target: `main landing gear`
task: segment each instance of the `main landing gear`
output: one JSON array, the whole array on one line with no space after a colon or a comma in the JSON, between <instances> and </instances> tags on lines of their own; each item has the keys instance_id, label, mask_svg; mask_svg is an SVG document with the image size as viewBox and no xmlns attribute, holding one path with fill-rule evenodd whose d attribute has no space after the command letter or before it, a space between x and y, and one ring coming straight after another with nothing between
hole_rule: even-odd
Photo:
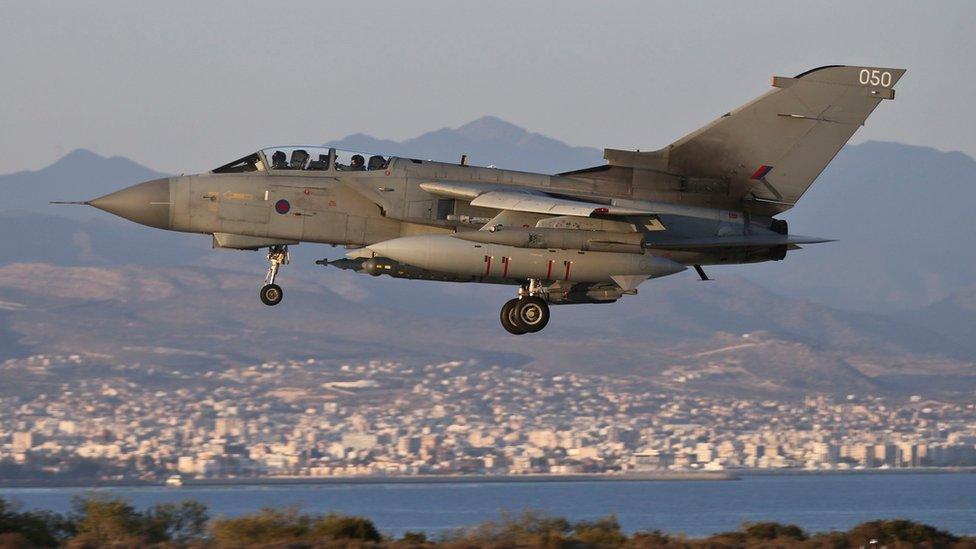
<instances>
[{"instance_id":1,"label":"main landing gear","mask_svg":"<svg viewBox=\"0 0 976 549\"><path fill-rule=\"evenodd\" d=\"M512 334L519 335L541 331L548 323L550 316L550 310L540 284L535 280L530 280L527 286L520 287L518 298L510 300L503 305L500 314L500 321L505 330Z\"/></svg>"},{"instance_id":2,"label":"main landing gear","mask_svg":"<svg viewBox=\"0 0 976 549\"><path fill-rule=\"evenodd\" d=\"M274 283L280 266L289 263L289 254L287 245L275 245L269 247L268 254L269 269L266 276L265 285L261 288L260 295L261 301L268 306L273 306L277 304L282 300L283 294L283 289L278 285Z\"/></svg>"}]
</instances>

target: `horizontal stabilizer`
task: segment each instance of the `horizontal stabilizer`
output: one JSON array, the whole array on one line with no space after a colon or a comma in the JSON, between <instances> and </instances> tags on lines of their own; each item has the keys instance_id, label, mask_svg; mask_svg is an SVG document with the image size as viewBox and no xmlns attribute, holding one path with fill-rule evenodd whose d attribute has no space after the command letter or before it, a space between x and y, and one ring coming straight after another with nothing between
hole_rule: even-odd
<instances>
[{"instance_id":1,"label":"horizontal stabilizer","mask_svg":"<svg viewBox=\"0 0 976 549\"><path fill-rule=\"evenodd\" d=\"M741 235L718 237L690 238L677 238L646 242L645 247L652 249L681 250L693 250L717 248L765 247L784 246L832 242L833 239L795 235L767 235Z\"/></svg>"}]
</instances>

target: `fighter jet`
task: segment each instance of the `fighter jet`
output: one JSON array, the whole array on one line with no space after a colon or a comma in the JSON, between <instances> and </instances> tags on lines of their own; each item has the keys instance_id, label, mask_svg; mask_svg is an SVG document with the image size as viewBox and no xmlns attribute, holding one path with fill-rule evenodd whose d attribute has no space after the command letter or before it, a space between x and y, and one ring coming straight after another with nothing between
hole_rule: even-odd
<instances>
[{"instance_id":1,"label":"fighter jet","mask_svg":"<svg viewBox=\"0 0 976 549\"><path fill-rule=\"evenodd\" d=\"M369 275L408 279L514 285L516 296L501 307L500 320L505 330L516 335L538 332L548 325L551 305L609 303L636 292L643 281L682 272L692 265L702 280L708 279L702 266L778 261L801 246L829 240L791 234L785 221L775 217L793 206L882 100L891 100L904 69L832 65L816 68L793 77L773 77L771 90L662 149L646 152L605 148L603 165L551 175L467 165L464 159L455 164L314 146L278 146L263 149L204 173L151 180L84 203L135 222L162 229L211 235L214 247L242 250L267 249L268 270L259 298L270 307L281 303L284 290L276 283L280 267L289 262L289 247L303 242L347 246L346 258L316 262Z\"/></svg>"}]
</instances>

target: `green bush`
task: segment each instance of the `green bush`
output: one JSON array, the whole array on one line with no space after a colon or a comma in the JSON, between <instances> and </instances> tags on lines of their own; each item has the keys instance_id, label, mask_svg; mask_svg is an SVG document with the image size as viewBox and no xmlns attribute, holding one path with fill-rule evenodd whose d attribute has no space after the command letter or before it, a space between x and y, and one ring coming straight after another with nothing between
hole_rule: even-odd
<instances>
[{"instance_id":1,"label":"green bush","mask_svg":"<svg viewBox=\"0 0 976 549\"><path fill-rule=\"evenodd\" d=\"M573 526L573 540L597 548L613 548L622 546L628 539L626 535L622 533L619 523L614 515L610 515L593 522L580 521Z\"/></svg>"},{"instance_id":2,"label":"green bush","mask_svg":"<svg viewBox=\"0 0 976 549\"><path fill-rule=\"evenodd\" d=\"M69 545L73 547L142 546L170 543L184 545L203 540L209 518L204 504L191 500L176 503L156 504L141 513L124 499L104 495L90 494L74 498L66 527L72 534Z\"/></svg>"},{"instance_id":3,"label":"green bush","mask_svg":"<svg viewBox=\"0 0 976 549\"><path fill-rule=\"evenodd\" d=\"M101 548L143 547L290 548L376 548L512 549L717 548L779 548L800 547L821 549L871 546L976 549L975 538L960 538L937 528L907 520L882 520L863 523L847 531L809 535L797 526L768 522L744 524L739 530L697 539L671 536L659 531L639 532L627 537L615 516L575 522L531 510L517 515L503 514L500 520L465 528L431 542L423 532L407 532L397 541L383 539L373 522L366 518L336 514L305 514L293 508L263 510L238 517L209 519L206 506L190 499L179 503L157 504L141 512L123 499L100 495L88 495L74 499L68 517L44 511L24 511L0 497L0 549L30 547Z\"/></svg>"},{"instance_id":4,"label":"green bush","mask_svg":"<svg viewBox=\"0 0 976 549\"><path fill-rule=\"evenodd\" d=\"M573 523L561 517L555 517L535 511L526 511L519 515L503 514L500 522L487 522L468 529L462 529L444 538L441 545L448 547L541 548L551 549L562 548L584 548L605 549L623 547L628 541L628 537L622 532L616 517L612 515L593 521L581 521Z\"/></svg>"},{"instance_id":5,"label":"green bush","mask_svg":"<svg viewBox=\"0 0 976 549\"><path fill-rule=\"evenodd\" d=\"M899 542L907 542L913 544L927 543L936 546L948 546L958 541L958 537L934 527L908 520L899 519L895 520L882 520L863 523L849 531L848 538L850 543L860 545L869 545L871 540L877 540L877 544L881 545Z\"/></svg>"},{"instance_id":6,"label":"green bush","mask_svg":"<svg viewBox=\"0 0 976 549\"><path fill-rule=\"evenodd\" d=\"M329 514L314 521L311 528L311 533L314 539L326 538L331 539L352 539L368 541L380 541L381 537L373 522L365 518L333 514Z\"/></svg>"},{"instance_id":7,"label":"green bush","mask_svg":"<svg viewBox=\"0 0 976 549\"><path fill-rule=\"evenodd\" d=\"M468 528L463 528L442 537L441 545L447 547L483 547L502 548L513 547L544 548L562 548L573 526L564 518L554 517L535 511L526 511L518 515L503 513L499 522L490 521Z\"/></svg>"},{"instance_id":8,"label":"green bush","mask_svg":"<svg viewBox=\"0 0 976 549\"><path fill-rule=\"evenodd\" d=\"M67 521L60 514L44 511L21 511L19 507L0 498L0 547L20 547L24 546L51 547L57 546L71 534L71 528Z\"/></svg>"},{"instance_id":9,"label":"green bush","mask_svg":"<svg viewBox=\"0 0 976 549\"><path fill-rule=\"evenodd\" d=\"M292 508L280 511L268 507L256 513L230 518L217 519L211 522L210 530L214 543L219 547L258 546L276 544L319 544L332 540L357 540L371 542L377 542L382 539L374 524L368 519L337 514L322 515L301 513L296 509Z\"/></svg>"},{"instance_id":10,"label":"green bush","mask_svg":"<svg viewBox=\"0 0 976 549\"><path fill-rule=\"evenodd\" d=\"M69 517L75 534L71 544L76 547L102 547L114 545L129 546L145 545L167 541L164 530L151 523L144 514L139 512L129 503L123 499L95 494L75 497L72 503L72 511Z\"/></svg>"},{"instance_id":11,"label":"green bush","mask_svg":"<svg viewBox=\"0 0 976 549\"><path fill-rule=\"evenodd\" d=\"M630 537L625 547L633 548L664 547L671 546L677 542L669 535L664 533L659 530L643 531L637 532Z\"/></svg>"},{"instance_id":12,"label":"green bush","mask_svg":"<svg viewBox=\"0 0 976 549\"><path fill-rule=\"evenodd\" d=\"M281 511L269 508L263 508L259 512L232 518L215 519L211 524L210 530L213 540L218 547L234 547L286 541L299 541L305 539L308 535L311 523L311 517L299 513L294 508Z\"/></svg>"},{"instance_id":13,"label":"green bush","mask_svg":"<svg viewBox=\"0 0 976 549\"><path fill-rule=\"evenodd\" d=\"M426 533L422 532L406 531L400 539L400 541L410 543L416 543L423 544L428 543L428 539Z\"/></svg>"},{"instance_id":14,"label":"green bush","mask_svg":"<svg viewBox=\"0 0 976 549\"><path fill-rule=\"evenodd\" d=\"M398 546L409 547L426 546L431 544L425 532L406 531L398 542Z\"/></svg>"},{"instance_id":15,"label":"green bush","mask_svg":"<svg viewBox=\"0 0 976 549\"><path fill-rule=\"evenodd\" d=\"M762 522L758 523L748 523L744 524L742 529L747 539L770 540L780 538L788 538L800 541L806 540L808 536L801 528L795 525L784 525L772 522Z\"/></svg>"},{"instance_id":16,"label":"green bush","mask_svg":"<svg viewBox=\"0 0 976 549\"><path fill-rule=\"evenodd\" d=\"M193 500L185 500L179 503L168 503L155 505L147 510L144 516L147 530L152 538L184 544L204 538L209 518L207 508L204 504Z\"/></svg>"}]
</instances>

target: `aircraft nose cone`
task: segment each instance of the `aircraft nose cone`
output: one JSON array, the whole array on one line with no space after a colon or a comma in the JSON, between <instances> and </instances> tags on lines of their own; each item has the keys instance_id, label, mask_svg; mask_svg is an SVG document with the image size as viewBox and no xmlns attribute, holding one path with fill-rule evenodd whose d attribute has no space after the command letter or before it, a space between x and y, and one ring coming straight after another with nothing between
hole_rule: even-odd
<instances>
[{"instance_id":1,"label":"aircraft nose cone","mask_svg":"<svg viewBox=\"0 0 976 549\"><path fill-rule=\"evenodd\" d=\"M170 225L170 215L172 202L170 196L170 179L164 178L144 182L89 201L88 204L102 210L138 223L157 228L168 229Z\"/></svg>"}]
</instances>

